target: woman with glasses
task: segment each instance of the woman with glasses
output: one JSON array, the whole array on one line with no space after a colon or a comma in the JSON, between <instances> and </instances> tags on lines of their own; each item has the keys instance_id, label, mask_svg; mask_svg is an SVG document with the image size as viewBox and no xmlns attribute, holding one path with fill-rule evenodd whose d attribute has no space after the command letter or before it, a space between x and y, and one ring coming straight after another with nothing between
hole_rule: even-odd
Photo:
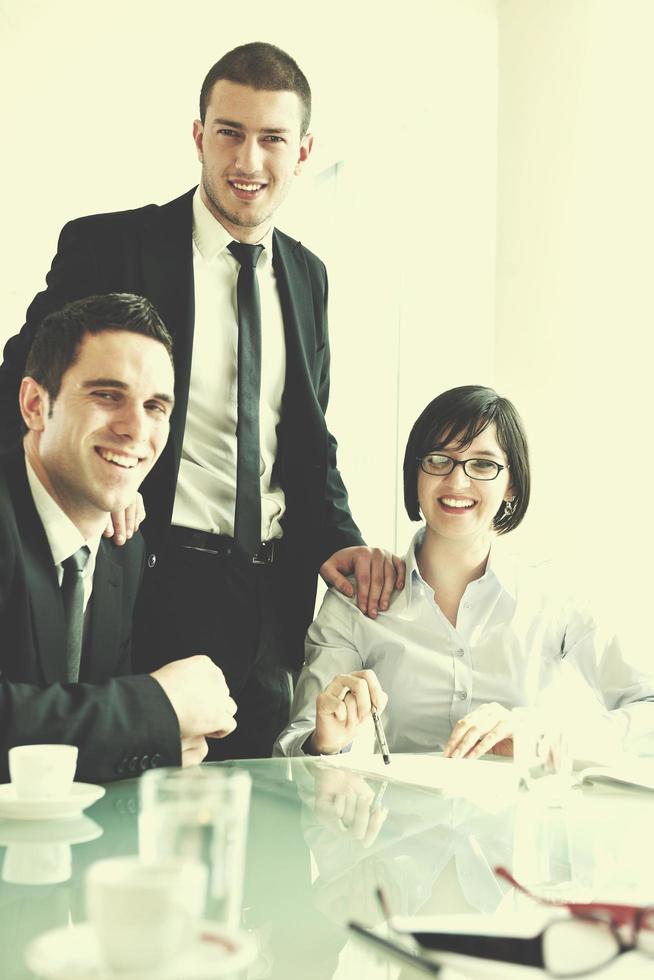
<instances>
[{"instance_id":1,"label":"woman with glasses","mask_svg":"<svg viewBox=\"0 0 654 980\"><path fill-rule=\"evenodd\" d=\"M653 735L654 726L654 683L625 660L615 637L603 634L589 613L561 592L544 566L520 565L502 558L492 546L496 537L513 531L526 515L530 494L530 472L527 442L521 419L512 403L488 387L466 386L444 392L425 408L410 432L404 459L404 501L410 519L424 521L409 547L405 589L393 595L388 610L373 621L360 613L355 602L330 589L307 635L304 666L295 691L290 724L277 741L276 754L332 754L348 749L375 706L383 715L390 752L444 751L445 756L475 758L485 753L512 754L513 708L538 704L544 692L567 689L584 722L585 735L601 741L603 748Z\"/></svg>"}]
</instances>

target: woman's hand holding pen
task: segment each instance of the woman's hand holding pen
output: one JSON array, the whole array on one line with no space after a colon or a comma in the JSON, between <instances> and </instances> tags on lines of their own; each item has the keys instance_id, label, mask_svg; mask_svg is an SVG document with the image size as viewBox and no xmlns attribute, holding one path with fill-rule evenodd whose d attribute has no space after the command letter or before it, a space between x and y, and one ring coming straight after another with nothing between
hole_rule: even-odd
<instances>
[{"instance_id":1,"label":"woman's hand holding pen","mask_svg":"<svg viewBox=\"0 0 654 980\"><path fill-rule=\"evenodd\" d=\"M373 670L362 670L336 676L316 699L316 726L311 739L311 750L317 754L335 754L352 742L361 723L369 717L373 706L382 712L388 700Z\"/></svg>"}]
</instances>

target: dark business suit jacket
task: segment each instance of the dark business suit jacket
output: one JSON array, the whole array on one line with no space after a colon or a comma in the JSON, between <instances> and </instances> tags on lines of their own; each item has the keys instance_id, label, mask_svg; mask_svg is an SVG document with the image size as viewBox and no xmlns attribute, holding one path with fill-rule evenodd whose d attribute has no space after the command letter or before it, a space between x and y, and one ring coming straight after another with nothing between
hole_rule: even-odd
<instances>
[{"instance_id":1,"label":"dark business suit jacket","mask_svg":"<svg viewBox=\"0 0 654 980\"><path fill-rule=\"evenodd\" d=\"M171 519L184 430L189 388L194 322L194 301L192 251L192 191L163 206L151 205L132 211L90 216L72 221L63 228L46 287L29 306L25 327L6 346L0 373L0 445L12 444L18 431L17 393L32 335L45 315L65 302L93 294L117 291L144 295L154 304L174 338L176 378L176 405L171 424L171 437L161 458L142 486L148 517L142 528L149 550L156 557ZM276 230L273 237L273 262L283 314L287 364L278 442L277 475L286 497L287 508L284 523L284 556L287 606L282 615L288 627L288 666L300 667L303 657L303 637L313 614L318 567L336 550L363 542L348 508L347 494L336 463L336 442L328 431L324 417L329 393L329 345L327 327L327 278L324 264L300 243Z\"/></svg>"},{"instance_id":2,"label":"dark business suit jacket","mask_svg":"<svg viewBox=\"0 0 654 980\"><path fill-rule=\"evenodd\" d=\"M7 751L12 745L58 742L79 745L78 779L104 781L135 774L153 766L180 764L180 737L176 716L160 685L149 676L120 676L130 674L130 644L132 611L143 566L144 544L138 535L120 549L102 540L96 561L89 612L90 618L78 684L66 684L65 626L61 594L50 547L29 488L23 455L22 451L0 457L0 781L7 779Z\"/></svg>"}]
</instances>

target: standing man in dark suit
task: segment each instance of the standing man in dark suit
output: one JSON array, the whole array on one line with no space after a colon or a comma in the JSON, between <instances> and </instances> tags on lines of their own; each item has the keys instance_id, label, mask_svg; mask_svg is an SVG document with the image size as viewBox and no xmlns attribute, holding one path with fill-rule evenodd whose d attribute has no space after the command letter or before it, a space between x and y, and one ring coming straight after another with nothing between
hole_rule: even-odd
<instances>
[{"instance_id":1,"label":"standing man in dark suit","mask_svg":"<svg viewBox=\"0 0 654 980\"><path fill-rule=\"evenodd\" d=\"M386 607L393 584L403 585L404 568L397 558L366 547L348 509L347 494L336 464L336 444L324 422L329 390L326 269L319 258L272 226L274 215L309 156L311 95L307 80L291 57L270 44L253 43L232 50L212 67L203 84L193 138L202 167L201 186L166 205L79 219L64 227L45 291L32 301L22 333L7 344L0 374L0 419L5 428L33 323L62 301L91 292L129 290L146 295L161 312L174 337L177 386L171 442L142 489L148 517L143 527L149 552L134 655L149 668L170 658L171 651L206 652L222 667L239 706L239 730L215 748L228 757L268 756L275 738L288 721L289 673L302 665L304 633L313 615L317 573L349 595L353 588L344 576L355 573L360 609L372 616ZM114 521L117 540L129 534L134 514L127 512L125 527L119 514Z\"/></svg>"},{"instance_id":2,"label":"standing man in dark suit","mask_svg":"<svg viewBox=\"0 0 654 980\"><path fill-rule=\"evenodd\" d=\"M125 509L167 442L173 398L172 346L170 337L149 301L137 296L115 295L85 298L48 317L36 333L19 391L20 410L26 431L22 448L0 458L0 779L7 779L7 748L19 744L62 742L79 746L78 777L104 781L138 773L154 766L198 763L206 752L205 734L232 731L234 707L220 670L206 657L199 656L168 664L150 676L131 676L130 646L133 608L144 565L144 543L139 533L122 549L101 538L110 512Z\"/></svg>"}]
</instances>

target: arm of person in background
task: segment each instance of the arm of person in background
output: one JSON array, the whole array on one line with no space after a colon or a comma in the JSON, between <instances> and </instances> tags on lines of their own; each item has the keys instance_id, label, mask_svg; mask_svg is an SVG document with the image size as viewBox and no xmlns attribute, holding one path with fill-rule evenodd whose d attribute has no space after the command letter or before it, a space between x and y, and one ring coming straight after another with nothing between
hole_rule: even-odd
<instances>
[{"instance_id":1,"label":"arm of person in background","mask_svg":"<svg viewBox=\"0 0 654 980\"><path fill-rule=\"evenodd\" d=\"M0 780L8 780L7 752L10 746L43 742L76 744L79 748L77 779L95 782L105 782L136 775L151 767L199 763L206 753L205 736L222 737L234 729L236 707L228 692L222 673L208 657L199 656L169 664L152 674L118 677L101 684L52 684L45 688L0 679Z\"/></svg>"},{"instance_id":2,"label":"arm of person in background","mask_svg":"<svg viewBox=\"0 0 654 980\"><path fill-rule=\"evenodd\" d=\"M175 711L160 685L148 675L115 678L100 684L53 684L43 688L33 684L10 682L2 677L0 684L0 780L8 780L7 750L14 745L41 743L67 743L79 746L77 778L84 781L105 782L138 774L145 769L159 765L175 766L181 763L180 731Z\"/></svg>"},{"instance_id":3,"label":"arm of person in background","mask_svg":"<svg viewBox=\"0 0 654 980\"><path fill-rule=\"evenodd\" d=\"M576 617L571 628L567 631L563 665L566 679L566 697L561 709L566 715L574 755L588 759L601 759L621 751L654 754L654 672L643 670L612 629L603 623L587 617Z\"/></svg>"},{"instance_id":4,"label":"arm of person in background","mask_svg":"<svg viewBox=\"0 0 654 980\"><path fill-rule=\"evenodd\" d=\"M21 438L21 419L18 406L18 393L28 353L36 330L47 314L62 307L66 302L86 296L109 291L107 284L101 282L94 248L91 240L85 233L86 219L79 219L66 224L60 234L57 251L46 279L46 288L37 294L27 310L26 321L19 334L11 338L5 346L0 371L0 450L5 451L19 447Z\"/></svg>"},{"instance_id":5,"label":"arm of person in background","mask_svg":"<svg viewBox=\"0 0 654 980\"><path fill-rule=\"evenodd\" d=\"M289 724L276 743L272 754L289 756L338 752L351 743L361 722L369 716L371 698L380 711L385 707L387 698L373 672L365 669L365 662L353 643L353 618L361 615L356 607L336 592L330 590L326 594L316 620L310 625L305 642L305 663L295 688ZM318 737L316 742L308 742L314 734Z\"/></svg>"},{"instance_id":6,"label":"arm of person in background","mask_svg":"<svg viewBox=\"0 0 654 980\"><path fill-rule=\"evenodd\" d=\"M565 733L572 755L577 758L603 760L625 751L652 753L654 749L654 674L645 672L624 652L619 638L610 628L600 624L585 606L570 605L566 617L560 668L550 687L540 692L536 708L551 730ZM512 755L513 717L509 709L497 703L481 705L455 724L444 752L445 756L475 758L487 752L500 755Z\"/></svg>"}]
</instances>

